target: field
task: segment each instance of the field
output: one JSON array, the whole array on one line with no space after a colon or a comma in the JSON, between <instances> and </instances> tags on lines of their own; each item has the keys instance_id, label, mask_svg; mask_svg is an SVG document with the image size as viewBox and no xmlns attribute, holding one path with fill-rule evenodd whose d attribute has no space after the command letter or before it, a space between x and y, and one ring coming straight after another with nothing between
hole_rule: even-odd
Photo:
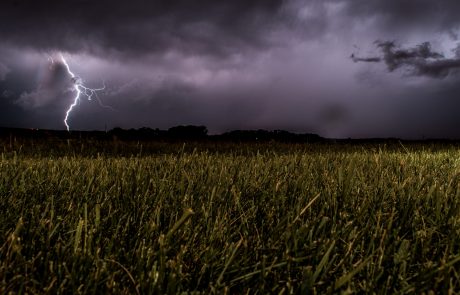
<instances>
[{"instance_id":1,"label":"field","mask_svg":"<svg viewBox=\"0 0 460 295\"><path fill-rule=\"evenodd\" d=\"M0 293L60 293L87 294L116 293L136 294L217 293L284 294L373 292L384 293L460 292L460 149L454 145L399 145L299 144L139 143L63 141L44 143L3 140L0 162Z\"/></svg>"}]
</instances>

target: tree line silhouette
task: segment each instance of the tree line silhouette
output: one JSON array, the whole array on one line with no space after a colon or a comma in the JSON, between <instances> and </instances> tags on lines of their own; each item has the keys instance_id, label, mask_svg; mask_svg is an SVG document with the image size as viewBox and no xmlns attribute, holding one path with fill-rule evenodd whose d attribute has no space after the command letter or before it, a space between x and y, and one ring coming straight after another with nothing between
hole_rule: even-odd
<instances>
[{"instance_id":1,"label":"tree line silhouette","mask_svg":"<svg viewBox=\"0 0 460 295\"><path fill-rule=\"evenodd\" d=\"M163 130L144 127L137 129L124 129L117 127L108 131L73 131L69 132L62 130L31 129L11 128L0 128L0 137L23 137L41 139L58 139L87 138L105 140L145 141L150 140L177 141L201 141L205 140L220 141L243 142L267 142L271 141L286 142L318 142L324 140L320 135L309 133L299 134L290 132L283 130L235 130L216 135L209 135L208 130L206 126L182 125Z\"/></svg>"}]
</instances>

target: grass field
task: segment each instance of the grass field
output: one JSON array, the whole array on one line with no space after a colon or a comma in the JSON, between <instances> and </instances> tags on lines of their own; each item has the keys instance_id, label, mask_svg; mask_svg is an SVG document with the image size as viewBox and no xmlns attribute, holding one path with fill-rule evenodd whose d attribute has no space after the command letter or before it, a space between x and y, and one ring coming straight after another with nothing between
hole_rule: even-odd
<instances>
[{"instance_id":1,"label":"grass field","mask_svg":"<svg viewBox=\"0 0 460 295\"><path fill-rule=\"evenodd\" d=\"M0 293L82 293L86 294L115 293L143 294L182 293L255 293L262 294L375 292L385 293L460 292L460 148L453 146L388 146L254 144L138 144L70 142L44 144L4 142L0 160Z\"/></svg>"}]
</instances>

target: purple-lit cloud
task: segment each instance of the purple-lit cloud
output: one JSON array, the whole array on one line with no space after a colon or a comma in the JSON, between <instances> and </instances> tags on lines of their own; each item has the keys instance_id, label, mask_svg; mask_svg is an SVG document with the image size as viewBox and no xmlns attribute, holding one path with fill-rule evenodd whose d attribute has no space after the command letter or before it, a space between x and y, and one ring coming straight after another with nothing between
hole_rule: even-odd
<instances>
[{"instance_id":1,"label":"purple-lit cloud","mask_svg":"<svg viewBox=\"0 0 460 295\"><path fill-rule=\"evenodd\" d=\"M441 53L433 51L430 42L425 42L420 44L413 48L403 49L397 47L394 41L376 41L375 43L382 53L382 57L357 57L353 53L351 57L354 62L363 62L372 63L384 61L389 71L392 72L401 68L406 69L410 75L419 76L426 76L436 78L444 78L453 73L460 68L460 57L456 51L455 57L447 58Z\"/></svg>"},{"instance_id":2,"label":"purple-lit cloud","mask_svg":"<svg viewBox=\"0 0 460 295\"><path fill-rule=\"evenodd\" d=\"M165 128L181 124L206 124L212 133L241 128L264 128L319 133L325 136L353 137L370 136L432 137L441 136L459 137L457 117L453 112L460 104L456 94L460 89L456 72L458 55L450 50L459 46L456 37L460 23L457 14L460 4L456 1L441 1L329 0L324 1L276 0L263 1L257 0L223 2L207 0L189 2L176 0L159 1L149 4L139 1L107 1L87 2L82 0L37 2L5 0L0 5L0 93L9 93L0 99L0 125L64 129L63 114L74 98L69 77L62 68L49 68L48 55L64 53L72 67L90 88L98 88L104 80L106 87L101 94L102 101L118 110L113 112L83 100L76 107L77 114L71 118L75 129L100 129L120 126L126 128L152 127ZM376 48L374 40L395 40L395 43L382 43Z\"/></svg>"},{"instance_id":3,"label":"purple-lit cloud","mask_svg":"<svg viewBox=\"0 0 460 295\"><path fill-rule=\"evenodd\" d=\"M2 63L0 63L0 81L4 80L6 77L6 76L10 71L10 70L7 66Z\"/></svg>"}]
</instances>

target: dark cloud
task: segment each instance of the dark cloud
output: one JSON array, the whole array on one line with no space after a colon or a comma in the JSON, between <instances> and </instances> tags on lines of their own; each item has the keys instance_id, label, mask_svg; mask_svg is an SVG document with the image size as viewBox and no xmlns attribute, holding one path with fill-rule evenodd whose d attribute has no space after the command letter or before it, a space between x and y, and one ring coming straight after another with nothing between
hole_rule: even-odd
<instances>
[{"instance_id":1,"label":"dark cloud","mask_svg":"<svg viewBox=\"0 0 460 295\"><path fill-rule=\"evenodd\" d=\"M377 63L381 61L381 58L379 57L358 57L354 55L356 54L352 54L350 58L356 63L357 62L368 62L372 63L373 62Z\"/></svg>"},{"instance_id":2,"label":"dark cloud","mask_svg":"<svg viewBox=\"0 0 460 295\"><path fill-rule=\"evenodd\" d=\"M401 68L405 68L408 69L410 74L420 76L427 76L435 78L444 78L453 72L460 68L460 58L457 51L456 58L446 58L440 53L433 51L430 42L425 42L413 48L404 49L398 48L394 41L376 41L375 43L382 53L382 57L376 57L364 58L356 57L353 53L351 57L354 62L377 62L384 61L389 71L391 72Z\"/></svg>"},{"instance_id":3,"label":"dark cloud","mask_svg":"<svg viewBox=\"0 0 460 295\"><path fill-rule=\"evenodd\" d=\"M4 98L9 98L13 96L15 94L11 91L9 90L5 90L3 91L1 96Z\"/></svg>"},{"instance_id":4,"label":"dark cloud","mask_svg":"<svg viewBox=\"0 0 460 295\"><path fill-rule=\"evenodd\" d=\"M423 29L428 29L437 31L444 30L451 30L460 24L460 20L458 16L458 11L460 11L460 2L456 0L438 0L434 1L430 0L400 0L396 1L380 0L337 0L337 2L345 4L348 13L354 17L367 18L374 18L378 23L381 30L391 30L395 33L406 30L411 31Z\"/></svg>"},{"instance_id":5,"label":"dark cloud","mask_svg":"<svg viewBox=\"0 0 460 295\"><path fill-rule=\"evenodd\" d=\"M0 125L9 126L64 129L63 116L75 97L74 82L59 62L51 63L48 59L63 53L71 69L85 86L98 88L105 82L106 88L98 93L103 104L111 106L116 110L101 107L96 100L88 101L83 97L68 119L72 129L100 129L120 126L126 128L150 127L166 128L181 124L207 125L212 132L221 132L233 129L285 129L301 132L317 132L325 136L432 136L437 134L457 136L458 121L452 110L457 107L460 51L458 44L460 2L451 0L399 0L237 0L231 1L197 0L122 1L58 0L39 1L27 0L1 0L0 8ZM359 51L350 57L349 53L354 44L360 44ZM376 43L377 49L372 43L376 39L397 41ZM405 75L393 75L393 71L402 71ZM396 44L421 44L400 47ZM426 77L445 78L450 79L420 79Z\"/></svg>"},{"instance_id":6,"label":"dark cloud","mask_svg":"<svg viewBox=\"0 0 460 295\"><path fill-rule=\"evenodd\" d=\"M0 64L0 81L4 80L6 77L6 76L10 71L10 69L5 65L1 63Z\"/></svg>"},{"instance_id":7,"label":"dark cloud","mask_svg":"<svg viewBox=\"0 0 460 295\"><path fill-rule=\"evenodd\" d=\"M179 0L143 1L138 0L124 1L101 0L103 1L71 0L26 1L6 0L0 3L0 34L2 41L43 50L64 50L70 52L87 51L98 54L112 53L120 55L162 53L168 50L221 57L240 52L245 49L259 48L268 42L268 35L281 21L280 9L283 1L279 0L220 1L206 0L193 1Z\"/></svg>"}]
</instances>

